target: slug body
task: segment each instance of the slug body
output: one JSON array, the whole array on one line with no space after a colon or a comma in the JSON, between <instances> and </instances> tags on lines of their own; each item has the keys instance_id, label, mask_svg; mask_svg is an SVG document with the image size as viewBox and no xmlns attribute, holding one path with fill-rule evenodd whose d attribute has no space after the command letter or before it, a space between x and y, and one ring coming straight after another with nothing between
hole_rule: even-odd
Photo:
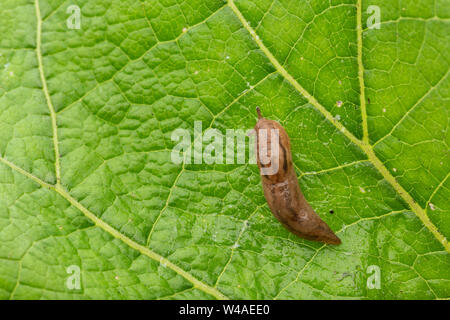
<instances>
[{"instance_id":1,"label":"slug body","mask_svg":"<svg viewBox=\"0 0 450 320\"><path fill-rule=\"evenodd\" d=\"M278 122L266 119L261 116L259 108L257 110L259 119L255 127L256 137L256 144L257 164L261 171L262 183L264 194L272 213L289 231L302 238L309 240L323 242L329 244L340 244L341 240L337 237L329 227L309 205L301 191L292 161L291 149L289 137L284 129ZM269 133L265 139L260 139L260 131L265 128L268 133L275 129L278 133L278 139L274 139ZM274 159L278 161L277 170L265 175L264 170L273 165ZM271 162L261 160L260 148L267 152L267 155ZM271 153L276 154L276 158L271 158ZM278 152L274 152L275 148L278 143ZM274 146L270 146L273 142Z\"/></svg>"}]
</instances>

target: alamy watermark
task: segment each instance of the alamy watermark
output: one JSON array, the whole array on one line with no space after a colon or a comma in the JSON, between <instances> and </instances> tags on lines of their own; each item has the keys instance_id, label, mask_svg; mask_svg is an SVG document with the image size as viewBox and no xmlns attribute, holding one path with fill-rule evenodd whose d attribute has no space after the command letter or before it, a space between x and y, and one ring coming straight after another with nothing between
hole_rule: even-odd
<instances>
[{"instance_id":1,"label":"alamy watermark","mask_svg":"<svg viewBox=\"0 0 450 320\"><path fill-rule=\"evenodd\" d=\"M70 276L67 277L66 281L66 285L67 289L72 290L80 290L81 288L81 270L79 266L77 265L72 265L68 267L67 267L66 271Z\"/></svg>"},{"instance_id":2,"label":"alamy watermark","mask_svg":"<svg viewBox=\"0 0 450 320\"><path fill-rule=\"evenodd\" d=\"M371 275L367 278L367 280L366 284L368 289L380 289L381 287L381 274L380 267L377 265L370 265L365 272Z\"/></svg>"},{"instance_id":3,"label":"alamy watermark","mask_svg":"<svg viewBox=\"0 0 450 320\"><path fill-rule=\"evenodd\" d=\"M81 27L81 10L79 6L75 5L71 5L67 7L66 13L71 15L66 19L66 24L68 29L80 29Z\"/></svg>"},{"instance_id":4,"label":"alamy watermark","mask_svg":"<svg viewBox=\"0 0 450 320\"><path fill-rule=\"evenodd\" d=\"M194 121L193 137L190 130L184 129L177 129L172 132L171 138L176 144L171 153L171 159L174 164L204 164L257 164L256 151L261 165L261 173L265 175L272 175L277 173L279 168L279 129L259 129L259 130L227 129L224 135L219 129L209 128L203 132L201 121Z\"/></svg>"},{"instance_id":5,"label":"alamy watermark","mask_svg":"<svg viewBox=\"0 0 450 320\"><path fill-rule=\"evenodd\" d=\"M381 22L381 10L379 6L374 5L370 5L367 9L367 14L370 15L367 20L367 25L368 29L380 29L381 25L380 20Z\"/></svg>"}]
</instances>

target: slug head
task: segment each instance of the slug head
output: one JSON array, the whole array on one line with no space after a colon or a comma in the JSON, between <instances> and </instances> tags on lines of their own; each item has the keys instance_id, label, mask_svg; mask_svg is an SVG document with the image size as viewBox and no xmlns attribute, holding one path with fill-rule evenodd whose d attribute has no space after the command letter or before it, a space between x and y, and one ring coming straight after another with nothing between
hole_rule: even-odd
<instances>
[{"instance_id":1,"label":"slug head","mask_svg":"<svg viewBox=\"0 0 450 320\"><path fill-rule=\"evenodd\" d=\"M260 109L256 108L258 115L258 121L255 126L256 140L256 151L257 163L264 178L269 180L274 183L280 182L285 180L291 170L293 170L290 141L285 129L276 121L266 119L262 117Z\"/></svg>"}]
</instances>

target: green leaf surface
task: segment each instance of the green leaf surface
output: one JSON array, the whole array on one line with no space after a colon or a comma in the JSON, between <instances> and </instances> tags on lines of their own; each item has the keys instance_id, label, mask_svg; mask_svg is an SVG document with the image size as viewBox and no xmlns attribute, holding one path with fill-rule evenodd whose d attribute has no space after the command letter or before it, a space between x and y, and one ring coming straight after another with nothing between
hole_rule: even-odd
<instances>
[{"instance_id":1,"label":"green leaf surface","mask_svg":"<svg viewBox=\"0 0 450 320\"><path fill-rule=\"evenodd\" d=\"M3 0L0 5L0 270L0 299L446 299L450 298L450 216L449 145L450 81L448 75L450 60L450 2L446 0L140 0ZM303 192L316 211L342 239L342 246L330 246L303 240L286 231L272 215L263 196L258 169L255 164L176 164L171 161L172 132L180 127L193 131L195 121L202 121L204 129L250 129L256 122L255 106L260 106L265 117L280 121L291 137L293 157ZM81 11L81 29L67 28L68 6L78 5ZM81 285L78 290L67 287L69 266L80 267ZM367 26L371 4L380 7L381 21L379 30ZM380 270L380 288L369 287L373 266Z\"/></svg>"}]
</instances>

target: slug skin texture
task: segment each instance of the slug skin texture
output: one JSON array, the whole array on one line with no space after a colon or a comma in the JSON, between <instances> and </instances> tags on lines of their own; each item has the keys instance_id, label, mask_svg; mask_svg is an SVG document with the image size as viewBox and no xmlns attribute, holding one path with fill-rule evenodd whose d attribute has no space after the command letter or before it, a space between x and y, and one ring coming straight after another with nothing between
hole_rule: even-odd
<instances>
[{"instance_id":1,"label":"slug skin texture","mask_svg":"<svg viewBox=\"0 0 450 320\"><path fill-rule=\"evenodd\" d=\"M261 163L259 131L262 129L267 129L267 155L270 159L271 145L271 129L278 129L279 137L279 153L278 169L276 173L265 175L261 173L262 184L265 197L273 215L291 232L300 237L309 240L322 242L328 244L339 245L341 241L330 228L309 205L301 191L292 161L291 149L289 137L284 129L278 122L266 119L262 117L258 107L257 109L259 121L255 124L257 164L260 169L269 167L273 164L270 162L265 165Z\"/></svg>"}]
</instances>

